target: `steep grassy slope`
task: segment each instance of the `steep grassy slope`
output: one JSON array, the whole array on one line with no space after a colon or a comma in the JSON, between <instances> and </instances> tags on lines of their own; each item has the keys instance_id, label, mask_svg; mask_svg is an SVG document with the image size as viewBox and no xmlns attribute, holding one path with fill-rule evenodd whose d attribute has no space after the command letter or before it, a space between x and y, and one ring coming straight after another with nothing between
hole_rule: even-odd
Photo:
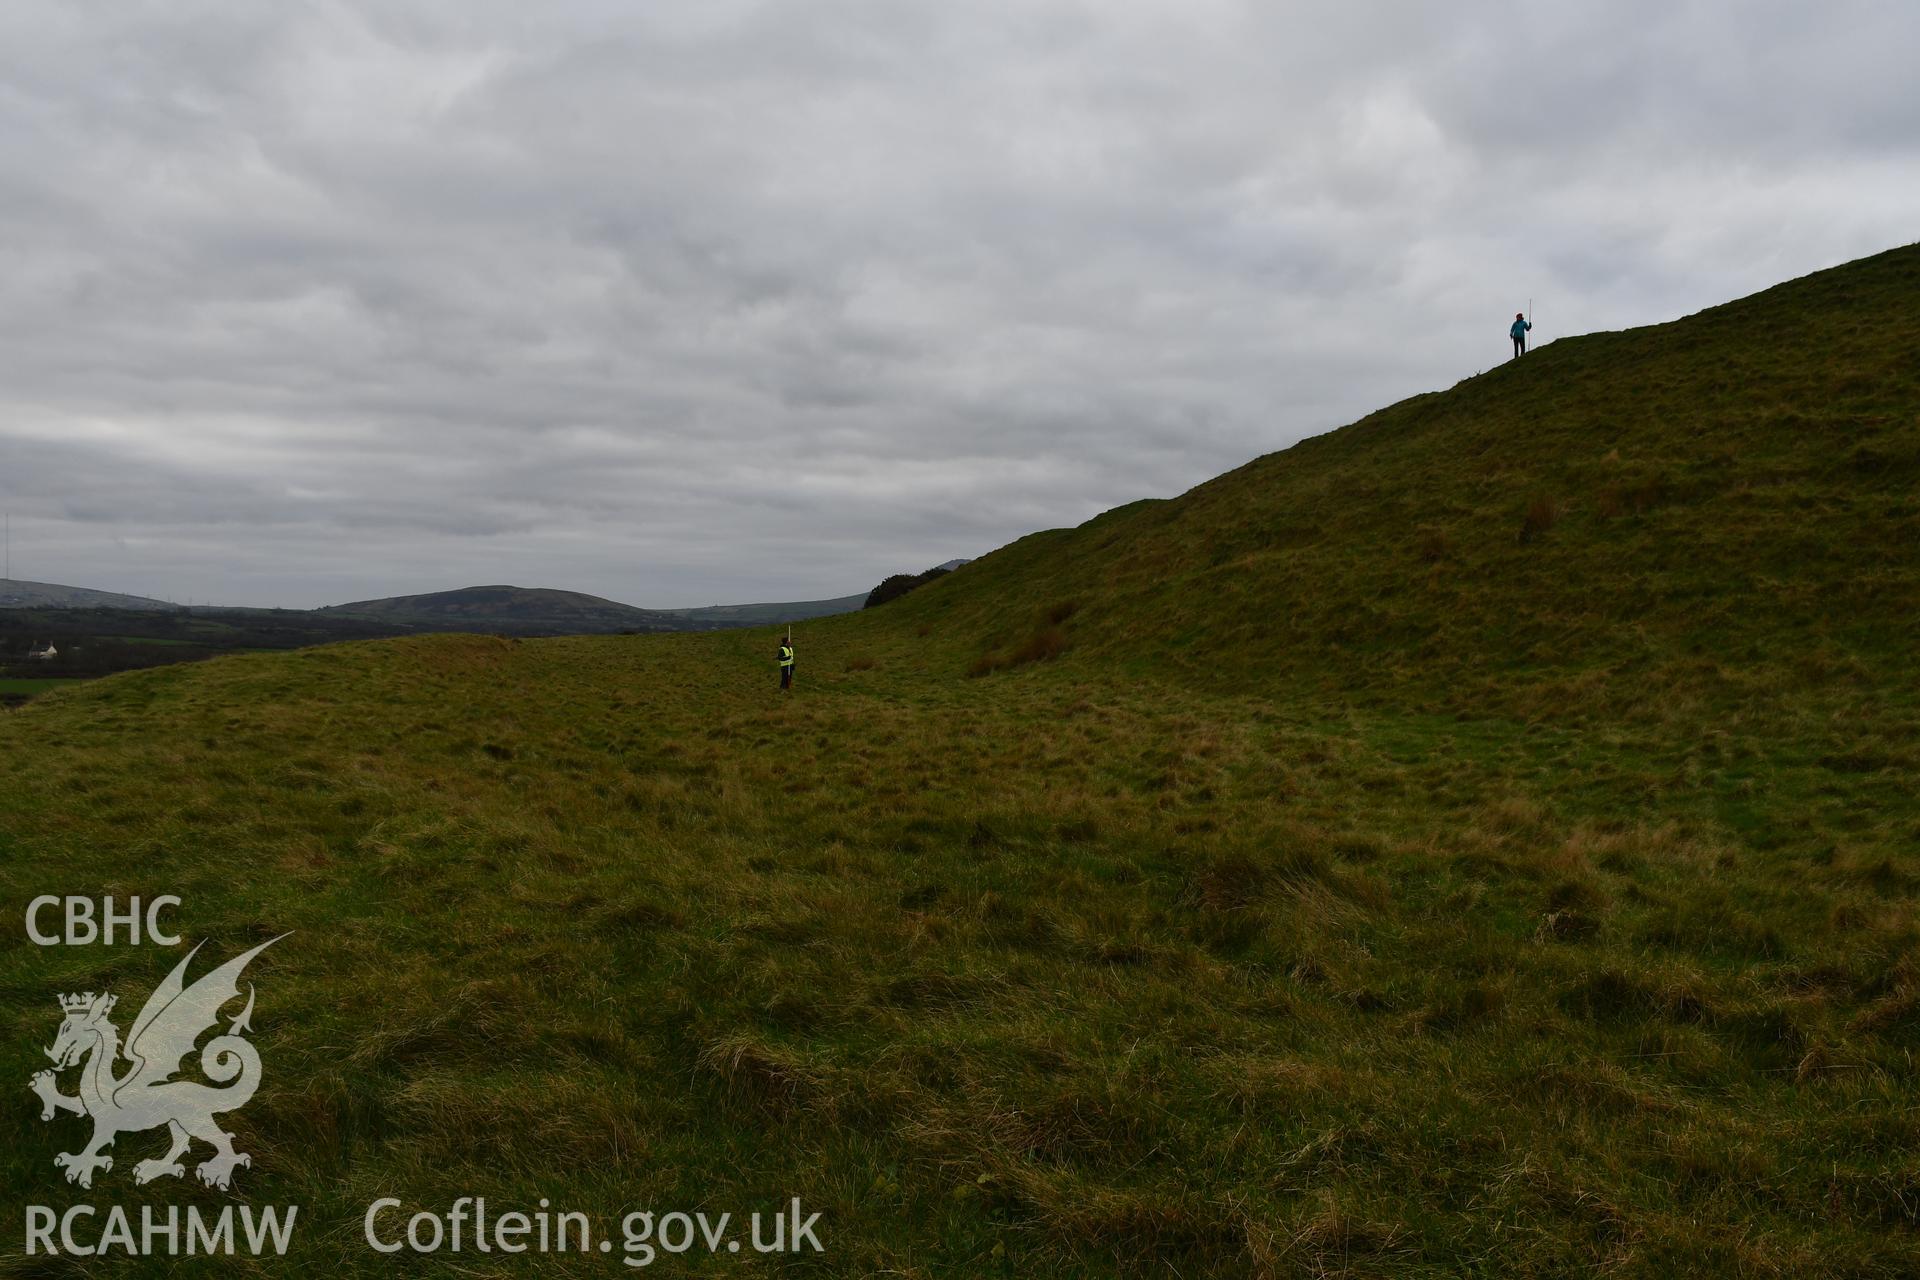
<instances>
[{"instance_id":1,"label":"steep grassy slope","mask_svg":"<svg viewBox=\"0 0 1920 1280\"><path fill-rule=\"evenodd\" d=\"M1902 251L1661 329L1571 341L1162 502L1023 541L889 606L801 627L799 692L774 695L770 632L520 641L452 636L377 642L116 676L0 716L0 895L11 915L34 892L181 894L183 931L221 955L292 928L255 976L266 1088L228 1122L256 1162L238 1184L251 1202L305 1205L290 1271L375 1276L395 1269L359 1243L360 1214L379 1195L442 1211L459 1195L585 1210L610 1232L627 1209L766 1210L796 1194L822 1213L823 1256L661 1259L662 1270L901 1275L1573 1275L1908 1276L1919 1270L1920 716L1912 673L1912 497L1920 403L1904 354L1920 326L1915 252ZM25 1082L58 1020L54 991L113 988L128 1018L175 953L34 947L0 934L0 1074ZM198 1185L133 1188L124 1170L156 1144L131 1137L103 1191L66 1188L50 1162L78 1138L77 1120L44 1126L25 1090L0 1118L0 1178L9 1203L223 1201ZM529 1262L468 1254L418 1266L425 1274L526 1275ZM543 1275L612 1275L618 1256L544 1258Z\"/></svg>"},{"instance_id":2,"label":"steep grassy slope","mask_svg":"<svg viewBox=\"0 0 1920 1280\"><path fill-rule=\"evenodd\" d=\"M1906 248L1810 277L1669 325L1561 340L1440 394L1416 397L1334 433L1260 459L1170 502L1134 503L1078 528L1030 536L901 604L898 617L949 638L954 662L1012 653L1045 628L1045 613L1073 611L1059 638L1091 658L1211 687L1298 691L1303 679L1485 709L1490 700L1515 709L1663 709L1672 701L1796 693L1818 677L1881 688L1904 683L1920 629L1920 248Z\"/></svg>"}]
</instances>

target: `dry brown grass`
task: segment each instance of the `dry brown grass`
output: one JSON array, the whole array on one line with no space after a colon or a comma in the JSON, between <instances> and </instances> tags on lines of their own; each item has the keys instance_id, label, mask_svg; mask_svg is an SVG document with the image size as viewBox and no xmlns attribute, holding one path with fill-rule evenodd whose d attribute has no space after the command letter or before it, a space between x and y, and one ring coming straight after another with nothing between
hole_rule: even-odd
<instances>
[{"instance_id":1,"label":"dry brown grass","mask_svg":"<svg viewBox=\"0 0 1920 1280\"><path fill-rule=\"evenodd\" d=\"M1530 501L1523 516L1519 537L1522 544L1533 541L1553 528L1562 515L1560 505L1551 497L1539 496Z\"/></svg>"}]
</instances>

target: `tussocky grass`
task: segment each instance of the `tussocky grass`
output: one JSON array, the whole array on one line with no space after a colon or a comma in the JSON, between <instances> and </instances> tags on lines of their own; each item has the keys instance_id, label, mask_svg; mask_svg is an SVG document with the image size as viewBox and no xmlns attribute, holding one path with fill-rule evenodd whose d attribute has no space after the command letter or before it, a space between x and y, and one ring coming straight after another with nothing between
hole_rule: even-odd
<instances>
[{"instance_id":1,"label":"tussocky grass","mask_svg":"<svg viewBox=\"0 0 1920 1280\"><path fill-rule=\"evenodd\" d=\"M0 879L11 916L36 892L183 896L182 931L221 955L292 928L256 965L263 1091L228 1122L255 1160L235 1184L250 1201L303 1205L292 1273L382 1275L388 1262L359 1244L360 1214L380 1195L439 1210L461 1195L592 1212L606 1231L626 1209L820 1209L825 1256L661 1260L668 1270L908 1275L1910 1275L1920 1263L1915 1047L1919 1047L1920 705L1913 680L1920 254L1905 249L1658 329L1574 340L1237 471L1187 495L1024 540L878 611L800 627L800 689L776 696L769 632L542 640L448 637L380 641L119 675L0 716ZM65 1187L50 1160L78 1139L78 1121L43 1126L25 1084L57 1022L56 991L114 988L124 1021L176 957L144 948L39 948L0 934L0 1070L19 1082L0 1157L10 1202L225 1201L195 1184L134 1189L126 1172L158 1139L128 1134L91 1194ZM412 1267L430 1274L522 1275L528 1261L466 1254ZM554 1255L541 1274L608 1275L606 1258Z\"/></svg>"}]
</instances>

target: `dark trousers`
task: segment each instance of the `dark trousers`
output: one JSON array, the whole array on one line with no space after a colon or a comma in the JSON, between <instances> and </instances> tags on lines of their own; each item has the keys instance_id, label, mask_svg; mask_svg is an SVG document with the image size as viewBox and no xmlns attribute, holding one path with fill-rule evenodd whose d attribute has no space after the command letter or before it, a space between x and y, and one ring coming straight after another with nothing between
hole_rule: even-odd
<instances>
[{"instance_id":1,"label":"dark trousers","mask_svg":"<svg viewBox=\"0 0 1920 1280\"><path fill-rule=\"evenodd\" d=\"M783 665L780 669L780 689L785 690L791 689L793 678L793 665Z\"/></svg>"},{"instance_id":2,"label":"dark trousers","mask_svg":"<svg viewBox=\"0 0 1920 1280\"><path fill-rule=\"evenodd\" d=\"M1512 338L1514 349L1514 356L1517 357L1526 354L1526 339L1522 336L1515 336Z\"/></svg>"}]
</instances>

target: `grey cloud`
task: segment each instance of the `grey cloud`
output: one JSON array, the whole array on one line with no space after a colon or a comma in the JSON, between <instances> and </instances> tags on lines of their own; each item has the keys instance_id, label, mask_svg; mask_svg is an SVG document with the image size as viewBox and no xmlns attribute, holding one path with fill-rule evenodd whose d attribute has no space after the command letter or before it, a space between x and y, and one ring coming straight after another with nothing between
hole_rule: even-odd
<instances>
[{"instance_id":1,"label":"grey cloud","mask_svg":"<svg viewBox=\"0 0 1920 1280\"><path fill-rule=\"evenodd\" d=\"M627 3L593 0L81 7L44 0L0 15L0 497L15 513L17 572L144 594L297 605L494 580L573 587L650 605L835 595L1143 496L1161 496L1413 392L1447 384L1503 358L1504 317L1536 296L1543 336L1659 320L1911 237L1920 100L1903 89L1920 19L1909 5L1629 1L1615 6L1235 3L1228 0L1054 0Z\"/></svg>"}]
</instances>

